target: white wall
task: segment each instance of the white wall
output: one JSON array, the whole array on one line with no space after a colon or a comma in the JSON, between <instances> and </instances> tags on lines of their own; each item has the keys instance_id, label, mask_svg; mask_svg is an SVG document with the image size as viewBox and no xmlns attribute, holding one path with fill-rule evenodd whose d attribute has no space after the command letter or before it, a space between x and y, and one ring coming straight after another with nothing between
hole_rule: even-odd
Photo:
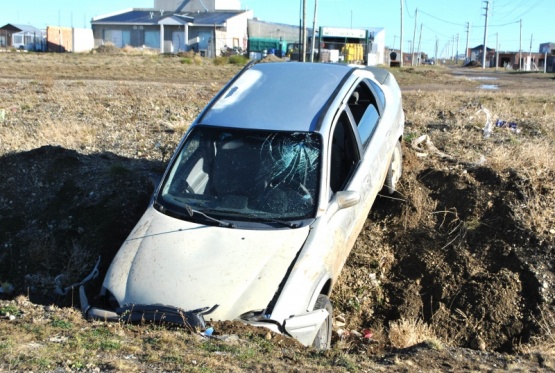
<instances>
[{"instance_id":1,"label":"white wall","mask_svg":"<svg viewBox=\"0 0 555 373\"><path fill-rule=\"evenodd\" d=\"M91 51L94 47L94 40L93 33L92 29L73 28L73 52L86 52Z\"/></svg>"},{"instance_id":2,"label":"white wall","mask_svg":"<svg viewBox=\"0 0 555 373\"><path fill-rule=\"evenodd\" d=\"M230 18L227 22L227 32L226 45L231 48L233 47L233 38L239 39L239 46L246 52L246 47L244 44L244 39L248 37L247 28L247 19L252 19L253 15L253 11L251 10L241 13L234 17Z\"/></svg>"}]
</instances>

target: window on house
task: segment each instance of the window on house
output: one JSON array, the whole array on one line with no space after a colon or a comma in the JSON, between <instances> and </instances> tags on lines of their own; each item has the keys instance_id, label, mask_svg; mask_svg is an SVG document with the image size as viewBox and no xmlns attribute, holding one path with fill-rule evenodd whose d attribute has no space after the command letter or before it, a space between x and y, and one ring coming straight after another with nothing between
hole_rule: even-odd
<instances>
[{"instance_id":1,"label":"window on house","mask_svg":"<svg viewBox=\"0 0 555 373\"><path fill-rule=\"evenodd\" d=\"M156 30L157 31L147 30L146 30L144 34L145 36L145 46L152 48L160 48L160 31Z\"/></svg>"}]
</instances>

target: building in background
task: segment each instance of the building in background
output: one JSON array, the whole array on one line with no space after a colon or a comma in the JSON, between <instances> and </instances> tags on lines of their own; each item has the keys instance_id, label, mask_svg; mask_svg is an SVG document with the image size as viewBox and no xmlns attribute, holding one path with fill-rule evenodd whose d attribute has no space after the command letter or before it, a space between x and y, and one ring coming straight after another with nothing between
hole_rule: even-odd
<instances>
[{"instance_id":1,"label":"building in background","mask_svg":"<svg viewBox=\"0 0 555 373\"><path fill-rule=\"evenodd\" d=\"M51 26L48 26L46 31L47 45L47 51L52 52L90 52L94 47L94 41L91 29L75 28Z\"/></svg>"},{"instance_id":2,"label":"building in background","mask_svg":"<svg viewBox=\"0 0 555 373\"><path fill-rule=\"evenodd\" d=\"M252 18L252 11L240 10L240 2L236 0L154 0L154 8L142 9L133 8L93 18L91 22L94 38L95 48L108 42L120 48L127 46L143 48L157 49L162 53L173 53L192 50L199 52L201 56L212 57L217 56L230 49L245 51L247 47L247 20Z\"/></svg>"},{"instance_id":3,"label":"building in background","mask_svg":"<svg viewBox=\"0 0 555 373\"><path fill-rule=\"evenodd\" d=\"M13 24L9 23L0 28L0 48L14 48L19 50L36 51L43 51L46 47L46 41L45 32L31 25Z\"/></svg>"}]
</instances>

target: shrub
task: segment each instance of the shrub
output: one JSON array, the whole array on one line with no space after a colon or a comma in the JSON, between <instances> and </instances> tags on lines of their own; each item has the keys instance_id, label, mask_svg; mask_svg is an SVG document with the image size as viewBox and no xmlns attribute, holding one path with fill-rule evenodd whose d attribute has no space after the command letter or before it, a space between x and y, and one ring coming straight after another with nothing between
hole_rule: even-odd
<instances>
[{"instance_id":1,"label":"shrub","mask_svg":"<svg viewBox=\"0 0 555 373\"><path fill-rule=\"evenodd\" d=\"M107 43L105 44L100 46L93 51L96 51L97 53L114 54L118 54L122 53L120 49L115 46L115 45L111 43Z\"/></svg>"},{"instance_id":2,"label":"shrub","mask_svg":"<svg viewBox=\"0 0 555 373\"><path fill-rule=\"evenodd\" d=\"M194 55L193 59L193 63L196 65L201 65L203 62L203 58L198 55Z\"/></svg>"},{"instance_id":3,"label":"shrub","mask_svg":"<svg viewBox=\"0 0 555 373\"><path fill-rule=\"evenodd\" d=\"M245 56L241 55L233 55L235 56L231 56L227 59L229 59L229 63L235 65L245 65L248 61L248 60Z\"/></svg>"},{"instance_id":4,"label":"shrub","mask_svg":"<svg viewBox=\"0 0 555 373\"><path fill-rule=\"evenodd\" d=\"M219 57L215 57L213 60L214 65L224 65L228 63L229 62L227 57L217 56Z\"/></svg>"}]
</instances>

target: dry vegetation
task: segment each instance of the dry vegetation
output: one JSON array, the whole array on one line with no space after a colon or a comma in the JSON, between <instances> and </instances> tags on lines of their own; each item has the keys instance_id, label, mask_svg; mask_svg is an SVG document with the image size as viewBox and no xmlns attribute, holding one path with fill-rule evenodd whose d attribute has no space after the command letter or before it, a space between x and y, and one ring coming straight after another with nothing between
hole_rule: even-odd
<instances>
[{"instance_id":1,"label":"dry vegetation","mask_svg":"<svg viewBox=\"0 0 555 373\"><path fill-rule=\"evenodd\" d=\"M155 370L235 371L250 370L289 371L293 365L302 371L469 370L500 369L521 371L554 368L555 322L552 266L555 261L555 83L551 74L488 73L498 79L500 91L483 91L474 77L483 71L458 69L456 76L442 67L393 70L402 87L406 116L404 176L399 195L379 198L333 293L335 310L333 350L321 354L298 346L294 341L244 326L217 324L217 338L207 338L184 330L120 324L88 323L71 307L42 306L29 301L30 293L51 296L57 275L63 274L63 286L81 280L101 253L104 268L146 206L149 194L148 175L161 170L186 129L214 94L241 68L240 64L208 61L191 55L169 57L143 52L103 53L75 55L0 53L0 279L5 293L26 295L0 301L0 370L150 371ZM496 127L487 139L482 132L487 118L481 108L489 110L493 124L498 119L516 123L516 129ZM414 145L415 139L427 134L434 146ZM56 300L65 305L77 304L76 293Z\"/></svg>"}]
</instances>

